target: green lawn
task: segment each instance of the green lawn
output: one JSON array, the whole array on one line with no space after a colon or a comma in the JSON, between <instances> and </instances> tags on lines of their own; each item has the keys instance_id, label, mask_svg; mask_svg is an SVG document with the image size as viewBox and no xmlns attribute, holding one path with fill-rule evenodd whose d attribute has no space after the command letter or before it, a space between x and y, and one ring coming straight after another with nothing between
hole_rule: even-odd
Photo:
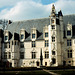
<instances>
[{"instance_id":1,"label":"green lawn","mask_svg":"<svg viewBox=\"0 0 75 75\"><path fill-rule=\"evenodd\" d=\"M57 70L55 71L55 70L51 72L53 72L63 75L75 75L75 70Z\"/></svg>"},{"instance_id":2,"label":"green lawn","mask_svg":"<svg viewBox=\"0 0 75 75\"><path fill-rule=\"evenodd\" d=\"M1 75L3 74L6 75L26 75L24 74L29 75L50 75L50 74L41 70L37 71L10 71L0 72Z\"/></svg>"}]
</instances>

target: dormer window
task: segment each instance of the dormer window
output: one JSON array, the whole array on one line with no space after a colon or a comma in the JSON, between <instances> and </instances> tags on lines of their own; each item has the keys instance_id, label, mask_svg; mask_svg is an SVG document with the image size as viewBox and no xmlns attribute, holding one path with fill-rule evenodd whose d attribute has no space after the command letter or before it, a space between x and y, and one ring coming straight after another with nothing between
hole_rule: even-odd
<instances>
[{"instance_id":1,"label":"dormer window","mask_svg":"<svg viewBox=\"0 0 75 75\"><path fill-rule=\"evenodd\" d=\"M43 26L43 38L46 40L48 40L48 35L49 37L48 31L49 33L48 28L47 24L44 28Z\"/></svg>"},{"instance_id":2,"label":"dormer window","mask_svg":"<svg viewBox=\"0 0 75 75\"><path fill-rule=\"evenodd\" d=\"M70 37L72 37L72 24L67 23L69 24L67 24L67 29L66 34L67 38Z\"/></svg>"},{"instance_id":3,"label":"dormer window","mask_svg":"<svg viewBox=\"0 0 75 75\"><path fill-rule=\"evenodd\" d=\"M9 32L10 31L6 30L4 32L4 41L7 42L8 42L9 38Z\"/></svg>"},{"instance_id":4,"label":"dormer window","mask_svg":"<svg viewBox=\"0 0 75 75\"><path fill-rule=\"evenodd\" d=\"M51 28L54 29L55 29L55 25L52 25Z\"/></svg>"},{"instance_id":5,"label":"dormer window","mask_svg":"<svg viewBox=\"0 0 75 75\"><path fill-rule=\"evenodd\" d=\"M25 38L25 29L21 29L20 32L20 41L23 42L24 42Z\"/></svg>"},{"instance_id":6,"label":"dormer window","mask_svg":"<svg viewBox=\"0 0 75 75\"><path fill-rule=\"evenodd\" d=\"M71 34L71 30L67 30L67 36L70 36Z\"/></svg>"},{"instance_id":7,"label":"dormer window","mask_svg":"<svg viewBox=\"0 0 75 75\"><path fill-rule=\"evenodd\" d=\"M34 28L31 28L31 37L32 41L35 41L37 37L37 32L36 28L32 27Z\"/></svg>"},{"instance_id":8,"label":"dormer window","mask_svg":"<svg viewBox=\"0 0 75 75\"><path fill-rule=\"evenodd\" d=\"M21 36L21 40L24 39L24 35L22 33Z\"/></svg>"},{"instance_id":9,"label":"dormer window","mask_svg":"<svg viewBox=\"0 0 75 75\"><path fill-rule=\"evenodd\" d=\"M46 32L45 35L45 37L48 37L48 32Z\"/></svg>"},{"instance_id":10,"label":"dormer window","mask_svg":"<svg viewBox=\"0 0 75 75\"><path fill-rule=\"evenodd\" d=\"M35 38L35 34L32 34L32 38Z\"/></svg>"},{"instance_id":11,"label":"dormer window","mask_svg":"<svg viewBox=\"0 0 75 75\"><path fill-rule=\"evenodd\" d=\"M5 36L5 40L8 40L8 36Z\"/></svg>"}]
</instances>

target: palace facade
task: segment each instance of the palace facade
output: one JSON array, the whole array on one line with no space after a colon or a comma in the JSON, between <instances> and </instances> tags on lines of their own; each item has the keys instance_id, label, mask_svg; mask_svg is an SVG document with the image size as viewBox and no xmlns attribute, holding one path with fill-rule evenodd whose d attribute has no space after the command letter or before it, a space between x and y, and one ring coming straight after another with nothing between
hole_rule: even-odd
<instances>
[{"instance_id":1,"label":"palace facade","mask_svg":"<svg viewBox=\"0 0 75 75\"><path fill-rule=\"evenodd\" d=\"M64 17L61 10L56 14L55 6L53 4L52 6L51 13L49 17L47 18L36 19L21 21L13 22L10 24L8 24L6 29L4 30L0 29L0 60L6 65L10 67L34 67L47 66L51 66L68 65L75 66L75 15L65 15Z\"/></svg>"}]
</instances>

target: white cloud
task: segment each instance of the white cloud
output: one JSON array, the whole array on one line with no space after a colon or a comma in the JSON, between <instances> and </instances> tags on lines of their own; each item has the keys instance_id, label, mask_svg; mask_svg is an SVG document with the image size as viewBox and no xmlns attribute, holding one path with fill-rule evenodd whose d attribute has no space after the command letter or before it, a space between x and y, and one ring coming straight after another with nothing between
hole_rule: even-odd
<instances>
[{"instance_id":1,"label":"white cloud","mask_svg":"<svg viewBox=\"0 0 75 75\"><path fill-rule=\"evenodd\" d=\"M75 1L73 0L57 0L59 1L55 2L56 8L57 10L61 9L64 15L65 14L75 14L75 7L74 9L75 5Z\"/></svg>"},{"instance_id":2,"label":"white cloud","mask_svg":"<svg viewBox=\"0 0 75 75\"><path fill-rule=\"evenodd\" d=\"M9 9L8 8L1 10L0 14L0 18L6 19L10 19L14 21L17 20L21 20L30 19L37 18L48 17L50 15L51 5L53 4L45 5L41 4L41 0L37 1L38 0L6 0L4 1L9 1L10 5L9 3L8 6L12 6L13 7ZM75 5L75 1L73 0L59 0L54 3L56 7L56 11L59 11L61 9L62 10L64 14L74 14L75 12L75 8L74 10ZM3 1L5 0L0 0ZM5 3L4 5L6 6ZM0 6L1 8L1 4ZM12 5L11 4L12 2Z\"/></svg>"},{"instance_id":3,"label":"white cloud","mask_svg":"<svg viewBox=\"0 0 75 75\"><path fill-rule=\"evenodd\" d=\"M41 4L33 1L22 1L17 3L15 6L9 10L6 9L6 13L4 13L5 11L4 11L5 9L1 11L1 13L0 13L1 15L0 16L1 16L1 18L5 18L5 19L12 19L12 20L24 20L25 19L39 18L39 17L44 17L47 16L48 13L49 13L49 12L47 8L48 6L45 6ZM4 15L1 14L4 13Z\"/></svg>"}]
</instances>

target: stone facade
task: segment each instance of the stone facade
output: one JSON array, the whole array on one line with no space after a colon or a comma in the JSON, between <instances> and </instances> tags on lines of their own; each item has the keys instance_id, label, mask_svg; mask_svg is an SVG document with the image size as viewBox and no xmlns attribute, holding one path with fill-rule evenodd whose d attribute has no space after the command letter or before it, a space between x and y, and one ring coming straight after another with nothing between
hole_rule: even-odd
<instances>
[{"instance_id":1,"label":"stone facade","mask_svg":"<svg viewBox=\"0 0 75 75\"><path fill-rule=\"evenodd\" d=\"M75 66L75 41L74 34L75 36L74 31L75 33L74 28L75 28L74 25L75 24L74 21L72 26L72 21L70 24L68 19L67 22L65 19L67 19L64 15L63 17L62 11L60 10L57 15L56 12L55 7L53 4L52 7L51 14L49 18L38 19L32 20L21 21L17 22L13 22L13 23L8 25L7 29L3 31L4 30L0 29L0 60L6 65L10 67L34 67L47 66L51 66L68 65ZM69 18L71 17L72 19L70 21L75 18L71 16L69 16Z\"/></svg>"}]
</instances>

